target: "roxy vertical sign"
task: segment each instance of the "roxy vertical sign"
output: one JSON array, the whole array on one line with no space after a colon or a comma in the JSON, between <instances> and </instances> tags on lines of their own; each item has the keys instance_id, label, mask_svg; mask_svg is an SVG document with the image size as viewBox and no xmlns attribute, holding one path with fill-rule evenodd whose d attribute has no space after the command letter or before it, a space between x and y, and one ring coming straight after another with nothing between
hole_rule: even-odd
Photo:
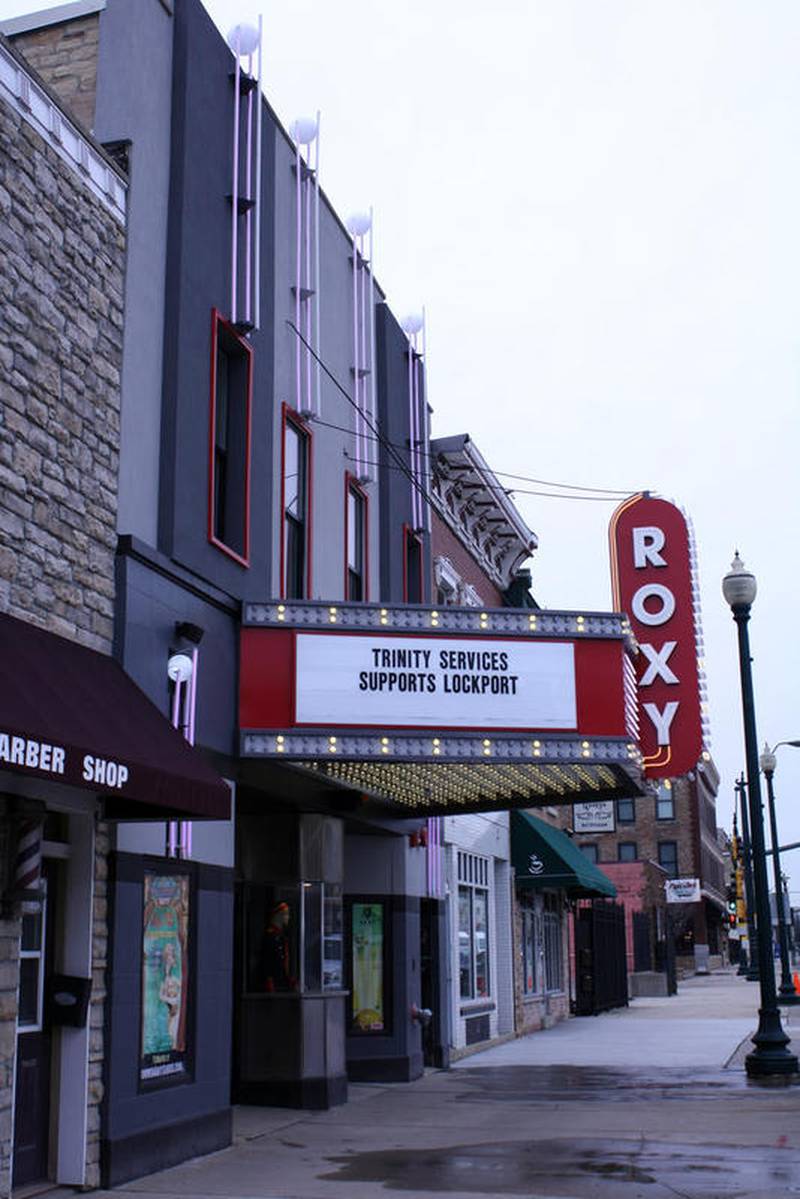
<instances>
[{"instance_id":1,"label":"roxy vertical sign","mask_svg":"<svg viewBox=\"0 0 800 1199\"><path fill-rule=\"evenodd\" d=\"M615 512L610 523L610 545L614 602L617 610L627 613L640 648L637 670L641 744L646 775L655 778L676 777L695 768L703 748L703 724L698 635L699 617L697 608L693 543L685 517L673 503L643 493L626 500Z\"/></svg>"}]
</instances>

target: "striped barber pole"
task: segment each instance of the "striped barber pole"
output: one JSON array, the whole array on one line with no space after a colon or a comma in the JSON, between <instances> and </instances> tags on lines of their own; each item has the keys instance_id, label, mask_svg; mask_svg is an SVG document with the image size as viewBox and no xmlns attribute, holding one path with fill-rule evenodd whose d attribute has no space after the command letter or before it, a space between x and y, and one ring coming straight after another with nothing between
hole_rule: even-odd
<instances>
[{"instance_id":1,"label":"striped barber pole","mask_svg":"<svg viewBox=\"0 0 800 1199\"><path fill-rule=\"evenodd\" d=\"M37 819L23 819L20 824L14 870L14 880L13 889L15 893L41 890L42 845L43 823Z\"/></svg>"}]
</instances>

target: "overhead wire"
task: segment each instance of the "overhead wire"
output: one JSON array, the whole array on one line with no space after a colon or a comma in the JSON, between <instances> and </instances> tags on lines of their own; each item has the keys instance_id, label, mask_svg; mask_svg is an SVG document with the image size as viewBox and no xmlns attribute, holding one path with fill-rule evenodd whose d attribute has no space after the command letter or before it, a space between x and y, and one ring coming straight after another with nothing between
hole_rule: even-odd
<instances>
[{"instance_id":1,"label":"overhead wire","mask_svg":"<svg viewBox=\"0 0 800 1199\"><path fill-rule=\"evenodd\" d=\"M565 494L516 487L508 488L487 482L486 489L506 496L515 495L528 495L543 498L582 500L589 502L617 502L635 493L637 489L616 489L600 488L555 482L505 471L481 468L473 464L472 471L487 478L502 477L536 484L540 486L560 488ZM403 474L426 503L434 502L427 489L419 481L403 460L400 454L408 451L409 446L394 442L383 435L356 403L353 398L291 320L287 319L287 324L340 393L360 416L372 433L364 435L367 440L376 442L388 453L397 465L387 466L376 461L365 461L364 465L384 469L396 470ZM312 423L346 433L352 434L352 429L324 420L318 416L312 416ZM424 458L435 459L438 455L423 447L419 447L418 451ZM569 492L586 493L591 494L569 494Z\"/></svg>"}]
</instances>

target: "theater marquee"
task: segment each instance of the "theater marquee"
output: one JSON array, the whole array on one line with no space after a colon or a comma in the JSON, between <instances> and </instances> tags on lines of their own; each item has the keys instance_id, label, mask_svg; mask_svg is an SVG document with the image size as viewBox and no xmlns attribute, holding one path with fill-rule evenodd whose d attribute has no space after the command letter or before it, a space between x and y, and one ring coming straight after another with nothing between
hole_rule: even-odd
<instances>
[{"instance_id":1,"label":"theater marquee","mask_svg":"<svg viewBox=\"0 0 800 1199\"><path fill-rule=\"evenodd\" d=\"M575 655L572 643L527 643L477 639L466 642L440 638L381 637L307 633L296 636L295 698L297 724L426 727L575 729L576 725Z\"/></svg>"},{"instance_id":2,"label":"theater marquee","mask_svg":"<svg viewBox=\"0 0 800 1199\"><path fill-rule=\"evenodd\" d=\"M374 801L404 814L448 814L634 796L641 792L640 752L637 742L634 643L620 614L514 610L438 609L414 605L324 604L307 600L245 604L240 639L239 733L241 759L271 759L292 770L291 787L301 785L298 775L357 793L361 804Z\"/></svg>"}]
</instances>

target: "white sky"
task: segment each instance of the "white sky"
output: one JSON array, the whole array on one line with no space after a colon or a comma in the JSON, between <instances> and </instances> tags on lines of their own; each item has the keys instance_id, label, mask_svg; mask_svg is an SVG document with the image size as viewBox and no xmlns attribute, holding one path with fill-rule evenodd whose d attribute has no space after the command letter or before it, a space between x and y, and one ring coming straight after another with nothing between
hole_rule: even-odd
<instances>
[{"instance_id":1,"label":"white sky","mask_svg":"<svg viewBox=\"0 0 800 1199\"><path fill-rule=\"evenodd\" d=\"M800 108L800 5L782 0L496 0L491 9L476 0L408 0L400 6L359 0L205 1L222 31L263 11L265 27L265 91L283 123L322 110L321 183L340 214L374 205L376 272L396 313L425 304L428 323L428 383L436 436L468 431L494 469L585 486L655 491L682 504L694 521L700 561L713 754L722 774L718 822L730 828L733 778L744 767L735 629L719 588L736 546L760 580L750 628L760 742L800 737L796 540L800 521L798 378L800 367L800 160L796 148ZM586 610L611 607L606 527L614 506L517 494L518 507L541 541L534 565L534 594L544 606ZM776 785L781 842L800 841L800 750L779 749ZM784 857L795 904L800 902L799 849ZM23 0L0 0L3 16L43 7Z\"/></svg>"}]
</instances>

